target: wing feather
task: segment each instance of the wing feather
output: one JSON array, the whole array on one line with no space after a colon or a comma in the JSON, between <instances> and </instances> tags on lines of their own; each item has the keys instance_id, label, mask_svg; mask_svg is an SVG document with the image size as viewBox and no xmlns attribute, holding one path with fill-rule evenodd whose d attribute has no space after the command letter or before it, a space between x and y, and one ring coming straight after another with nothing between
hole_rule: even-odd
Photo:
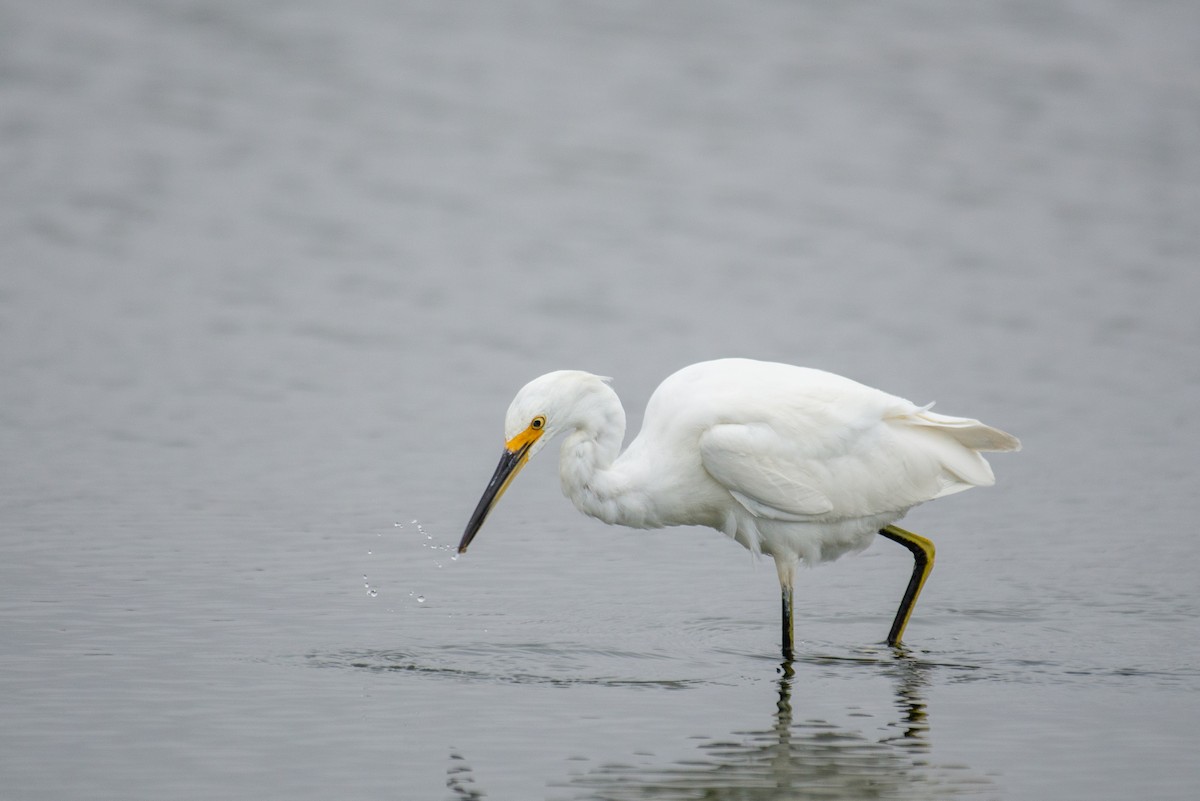
<instances>
[{"instance_id":1,"label":"wing feather","mask_svg":"<svg viewBox=\"0 0 1200 801\"><path fill-rule=\"evenodd\" d=\"M686 367L663 383L648 403L643 431L667 439L676 436L681 451L698 444L702 469L741 506L757 517L783 521L826 522L901 512L928 500L995 482L991 469L979 451L1017 450L1021 445L1015 437L971 419L938 414L901 398L819 370L743 360L725 360Z\"/></svg>"},{"instance_id":2,"label":"wing feather","mask_svg":"<svg viewBox=\"0 0 1200 801\"><path fill-rule=\"evenodd\" d=\"M787 521L833 520L902 511L929 500L994 483L993 471L978 450L1010 450L1020 445L1013 437L972 420L936 415L916 406L839 425L783 434L769 423L715 425L699 438L703 468L743 506L758 517Z\"/></svg>"},{"instance_id":3,"label":"wing feather","mask_svg":"<svg viewBox=\"0 0 1200 801\"><path fill-rule=\"evenodd\" d=\"M762 424L725 424L712 427L700 439L702 465L716 481L728 489L737 501L758 517L792 521L813 519L826 515L834 510L833 504L804 469L801 460L788 457L788 444L769 426Z\"/></svg>"}]
</instances>

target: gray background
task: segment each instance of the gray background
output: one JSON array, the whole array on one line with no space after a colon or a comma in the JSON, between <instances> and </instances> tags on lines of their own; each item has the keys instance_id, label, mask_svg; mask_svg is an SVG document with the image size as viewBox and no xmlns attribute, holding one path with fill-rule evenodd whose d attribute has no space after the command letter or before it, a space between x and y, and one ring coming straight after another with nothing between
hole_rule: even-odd
<instances>
[{"instance_id":1,"label":"gray background","mask_svg":"<svg viewBox=\"0 0 1200 801\"><path fill-rule=\"evenodd\" d=\"M1200 328L1200 6L1192 2L607 3L174 0L0 0L0 799L921 798L1191 799L1200 780L1196 458ZM655 383L685 363L730 354L819 366L1021 435L1025 451L993 458L999 485L914 510L907 525L937 541L940 559L899 655L880 646L911 561L889 542L799 577L796 676L780 674L775 570L709 530L624 531L582 518L559 493L552 450L523 473L465 559L448 555L500 453L503 413L514 391L539 372L568 366L614 376L634 430Z\"/></svg>"}]
</instances>

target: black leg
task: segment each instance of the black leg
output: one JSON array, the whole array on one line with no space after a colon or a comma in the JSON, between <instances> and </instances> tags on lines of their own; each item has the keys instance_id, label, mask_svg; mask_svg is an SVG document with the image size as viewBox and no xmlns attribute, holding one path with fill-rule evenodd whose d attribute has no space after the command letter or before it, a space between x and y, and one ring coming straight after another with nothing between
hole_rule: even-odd
<instances>
[{"instance_id":1,"label":"black leg","mask_svg":"<svg viewBox=\"0 0 1200 801\"><path fill-rule=\"evenodd\" d=\"M880 535L901 544L913 553L914 559L914 568L908 585L887 638L887 643L893 647L899 644L923 585L932 569L935 555L935 548L930 540L890 524L879 531Z\"/></svg>"},{"instance_id":2,"label":"black leg","mask_svg":"<svg viewBox=\"0 0 1200 801\"><path fill-rule=\"evenodd\" d=\"M794 649L793 630L792 595L792 587L783 586L782 591L782 651L784 660L790 662L793 658Z\"/></svg>"}]
</instances>

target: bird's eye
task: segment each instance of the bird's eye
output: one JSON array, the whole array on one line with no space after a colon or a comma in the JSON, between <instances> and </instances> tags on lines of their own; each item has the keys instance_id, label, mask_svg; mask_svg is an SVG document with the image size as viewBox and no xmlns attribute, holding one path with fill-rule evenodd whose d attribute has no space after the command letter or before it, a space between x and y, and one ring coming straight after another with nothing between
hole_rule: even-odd
<instances>
[{"instance_id":1,"label":"bird's eye","mask_svg":"<svg viewBox=\"0 0 1200 801\"><path fill-rule=\"evenodd\" d=\"M536 416L531 422L530 427L534 430L542 430L546 423L546 418L543 416Z\"/></svg>"}]
</instances>

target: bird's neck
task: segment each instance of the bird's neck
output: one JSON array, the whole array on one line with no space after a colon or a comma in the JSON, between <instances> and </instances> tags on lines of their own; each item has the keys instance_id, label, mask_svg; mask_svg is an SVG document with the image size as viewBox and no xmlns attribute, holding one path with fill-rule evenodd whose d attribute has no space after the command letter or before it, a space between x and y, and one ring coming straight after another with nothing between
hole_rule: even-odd
<instances>
[{"instance_id":1,"label":"bird's neck","mask_svg":"<svg viewBox=\"0 0 1200 801\"><path fill-rule=\"evenodd\" d=\"M640 509L637 497L627 491L628 483L625 479L618 458L625 431L625 413L616 395L609 389L602 402L595 404L588 420L566 436L561 449L560 470L563 491L581 512L609 523L640 527L646 527L644 511Z\"/></svg>"}]
</instances>

